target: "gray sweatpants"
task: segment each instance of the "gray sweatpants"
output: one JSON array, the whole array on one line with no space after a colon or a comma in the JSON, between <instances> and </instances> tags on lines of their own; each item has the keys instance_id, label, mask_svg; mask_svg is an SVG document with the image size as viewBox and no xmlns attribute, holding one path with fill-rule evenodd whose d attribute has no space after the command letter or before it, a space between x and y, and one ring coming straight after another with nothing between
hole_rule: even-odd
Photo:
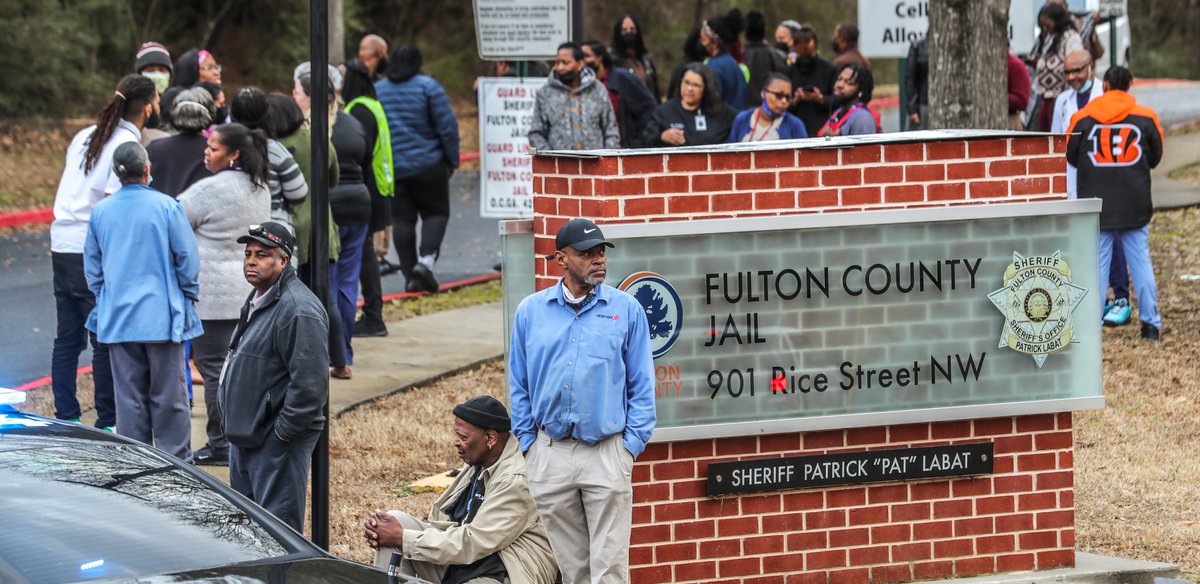
<instances>
[{"instance_id":1,"label":"gray sweatpants","mask_svg":"<svg viewBox=\"0 0 1200 584\"><path fill-rule=\"evenodd\" d=\"M131 342L111 344L110 349L116 407L117 433L156 447L187 462L191 462L191 423L185 375L185 348L183 343L160 342L146 343Z\"/></svg>"},{"instance_id":2,"label":"gray sweatpants","mask_svg":"<svg viewBox=\"0 0 1200 584\"><path fill-rule=\"evenodd\" d=\"M220 380L220 375L229 351L229 346L237 324L237 320L203 320L204 334L192 341L193 359L204 381L204 401L207 412L206 433L208 446L219 451L226 451L229 447L228 439L224 435L221 411L217 397Z\"/></svg>"},{"instance_id":3,"label":"gray sweatpants","mask_svg":"<svg viewBox=\"0 0 1200 584\"><path fill-rule=\"evenodd\" d=\"M526 456L526 471L530 491L547 532L564 584L612 584L629 582L629 553L632 513L632 493L631 478L634 457L625 449L621 433L607 438L593 446L573 440L553 441L545 433L540 433Z\"/></svg>"}]
</instances>

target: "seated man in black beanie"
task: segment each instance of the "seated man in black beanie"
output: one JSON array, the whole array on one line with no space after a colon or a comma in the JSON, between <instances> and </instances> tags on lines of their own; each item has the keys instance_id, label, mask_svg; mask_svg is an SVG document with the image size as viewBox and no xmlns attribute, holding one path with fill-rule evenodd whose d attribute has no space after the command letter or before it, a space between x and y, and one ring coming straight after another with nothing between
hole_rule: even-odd
<instances>
[{"instance_id":1,"label":"seated man in black beanie","mask_svg":"<svg viewBox=\"0 0 1200 584\"><path fill-rule=\"evenodd\" d=\"M515 440L510 439L511 421L505 406L491 396L480 396L454 407L454 447L465 464L454 482L431 506L428 522L422 521L403 512L378 510L364 522L365 536L369 545L377 549L375 565L428 581L451 584L468 583L553 583L557 569L546 533L528 489L524 459Z\"/></svg>"}]
</instances>

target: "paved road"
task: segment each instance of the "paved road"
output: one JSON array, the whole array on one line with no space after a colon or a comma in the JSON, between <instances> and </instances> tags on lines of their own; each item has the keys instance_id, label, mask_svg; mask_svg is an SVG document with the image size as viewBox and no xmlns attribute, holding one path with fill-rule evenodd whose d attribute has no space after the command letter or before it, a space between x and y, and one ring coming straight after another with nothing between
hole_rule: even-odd
<instances>
[{"instance_id":1,"label":"paved road","mask_svg":"<svg viewBox=\"0 0 1200 584\"><path fill-rule=\"evenodd\" d=\"M0 386L14 387L48 375L56 321L49 253L48 229L29 233L21 233L0 237L0 332ZM490 273L499 261L500 242L496 220L479 218L478 171L464 171L455 174L451 180L452 214L441 258L435 271L440 281L447 282ZM384 277L384 294L404 291L404 278L397 273ZM81 365L90 365L90 350L81 359Z\"/></svg>"}]
</instances>

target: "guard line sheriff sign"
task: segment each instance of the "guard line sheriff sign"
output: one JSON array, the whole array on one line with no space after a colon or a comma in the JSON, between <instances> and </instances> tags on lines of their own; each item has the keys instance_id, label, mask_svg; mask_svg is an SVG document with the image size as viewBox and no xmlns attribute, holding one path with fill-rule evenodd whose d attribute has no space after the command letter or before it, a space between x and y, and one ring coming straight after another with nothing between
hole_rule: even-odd
<instances>
[{"instance_id":1,"label":"guard line sheriff sign","mask_svg":"<svg viewBox=\"0 0 1200 584\"><path fill-rule=\"evenodd\" d=\"M478 91L481 165L480 174L481 217L494 218L532 218L532 158L529 154L528 131L537 91L546 84L546 78L526 78L502 77L498 78L480 78Z\"/></svg>"}]
</instances>

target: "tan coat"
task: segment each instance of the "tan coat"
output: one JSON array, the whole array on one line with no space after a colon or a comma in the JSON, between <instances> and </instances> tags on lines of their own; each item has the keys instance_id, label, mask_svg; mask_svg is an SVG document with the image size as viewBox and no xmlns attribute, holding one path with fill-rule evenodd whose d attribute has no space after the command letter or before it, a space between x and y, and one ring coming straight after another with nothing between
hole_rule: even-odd
<instances>
[{"instance_id":1,"label":"tan coat","mask_svg":"<svg viewBox=\"0 0 1200 584\"><path fill-rule=\"evenodd\" d=\"M429 520L433 527L422 531L406 529L403 533L402 554L407 559L445 565L464 565L472 563L498 550L511 584L553 584L557 569L548 539L528 488L524 458L517 448L518 441L513 437L507 442L499 460L482 472L485 498L473 521L461 526L449 520L446 511L470 485L474 470L470 465L464 465L453 484L432 504Z\"/></svg>"}]
</instances>

